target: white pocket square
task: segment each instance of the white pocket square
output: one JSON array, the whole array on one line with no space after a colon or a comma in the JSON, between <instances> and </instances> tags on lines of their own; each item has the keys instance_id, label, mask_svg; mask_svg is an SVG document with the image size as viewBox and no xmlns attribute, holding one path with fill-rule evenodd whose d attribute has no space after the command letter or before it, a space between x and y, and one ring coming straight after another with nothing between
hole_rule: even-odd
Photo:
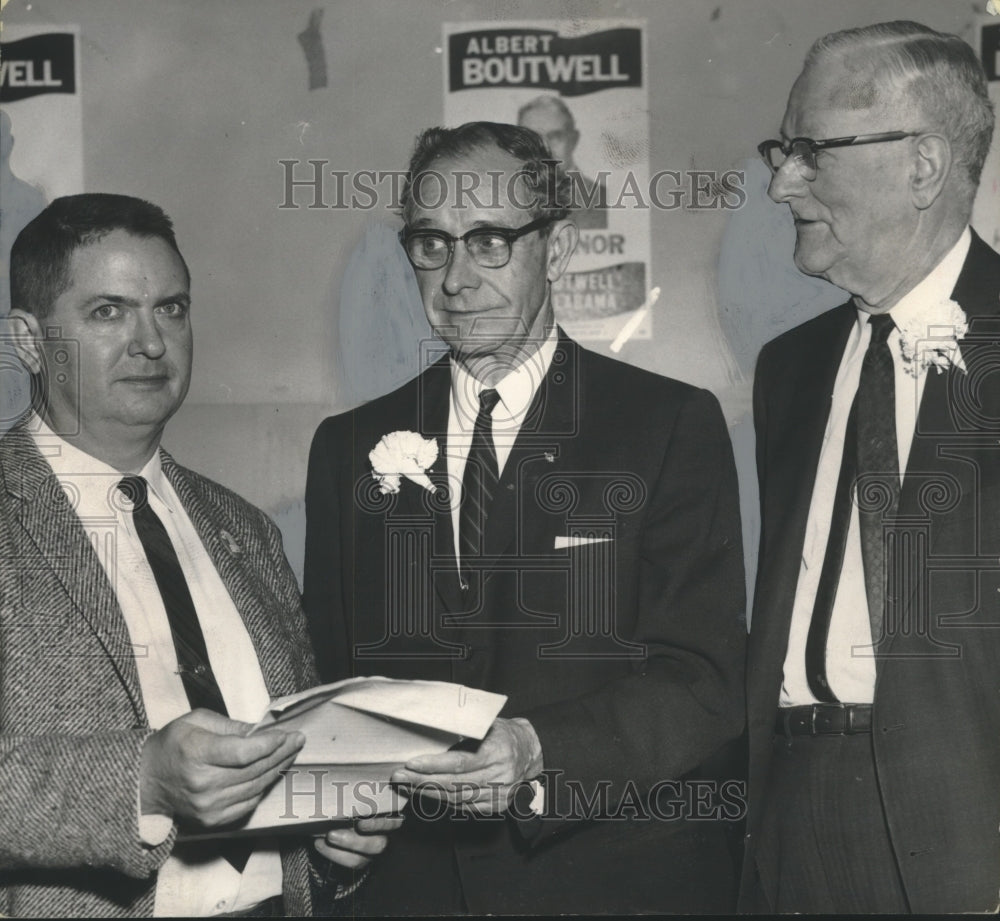
<instances>
[{"instance_id":1,"label":"white pocket square","mask_svg":"<svg viewBox=\"0 0 1000 921\"><path fill-rule=\"evenodd\" d=\"M582 545L612 541L612 537L595 537L573 536L556 536L554 546L556 550Z\"/></svg>"}]
</instances>

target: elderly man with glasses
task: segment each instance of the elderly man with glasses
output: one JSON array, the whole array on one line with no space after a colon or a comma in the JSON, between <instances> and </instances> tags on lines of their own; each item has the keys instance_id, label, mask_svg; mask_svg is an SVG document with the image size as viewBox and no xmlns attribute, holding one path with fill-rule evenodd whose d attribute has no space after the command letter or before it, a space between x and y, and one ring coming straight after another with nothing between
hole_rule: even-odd
<instances>
[{"instance_id":1,"label":"elderly man with glasses","mask_svg":"<svg viewBox=\"0 0 1000 921\"><path fill-rule=\"evenodd\" d=\"M704 764L741 733L744 629L741 543L734 464L724 419L713 395L581 349L555 325L551 288L566 267L577 238L553 157L537 135L517 126L480 122L424 132L416 145L404 194L402 244L413 266L429 321L441 340L423 345L444 355L417 379L384 398L323 423L314 440L308 476L305 600L324 677L364 674L451 681L504 694L508 703L484 740L444 754L412 759L392 777L412 794L408 834L392 841L359 914L532 914L731 910L735 905L735 877L722 820L740 818L742 787L715 783L702 775Z\"/></svg>"},{"instance_id":2,"label":"elderly man with glasses","mask_svg":"<svg viewBox=\"0 0 1000 921\"><path fill-rule=\"evenodd\" d=\"M758 148L773 172L769 195L790 208L796 227L795 263L804 273L823 277L851 293L851 300L767 344L758 359L754 400L762 510L762 540L748 661L750 806L742 901L748 910L788 912L995 912L1000 881L1000 547L1000 257L969 228L971 210L994 126L983 70L965 42L911 22L892 22L831 34L814 43L788 101L780 138Z\"/></svg>"}]
</instances>

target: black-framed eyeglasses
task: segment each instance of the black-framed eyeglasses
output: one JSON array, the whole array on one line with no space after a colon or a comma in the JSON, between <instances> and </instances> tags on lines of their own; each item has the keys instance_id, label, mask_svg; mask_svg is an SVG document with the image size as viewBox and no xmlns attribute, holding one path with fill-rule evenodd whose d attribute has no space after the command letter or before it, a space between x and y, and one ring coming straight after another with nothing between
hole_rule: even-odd
<instances>
[{"instance_id":1,"label":"black-framed eyeglasses","mask_svg":"<svg viewBox=\"0 0 1000 921\"><path fill-rule=\"evenodd\" d=\"M544 216L518 228L487 226L475 227L458 238L441 230L403 228L399 234L399 239L412 265L419 270L431 270L443 267L450 261L456 242L461 241L472 259L480 266L486 268L503 268L511 260L513 243L520 238L553 222L553 218Z\"/></svg>"},{"instance_id":2,"label":"black-framed eyeglasses","mask_svg":"<svg viewBox=\"0 0 1000 921\"><path fill-rule=\"evenodd\" d=\"M758 151L774 175L790 157L795 159L795 164L803 178L808 181L815 179L817 172L816 153L825 149L895 141L920 135L922 131L894 131L881 133L816 140L806 137L797 137L787 142L779 140L767 140L758 145Z\"/></svg>"}]
</instances>

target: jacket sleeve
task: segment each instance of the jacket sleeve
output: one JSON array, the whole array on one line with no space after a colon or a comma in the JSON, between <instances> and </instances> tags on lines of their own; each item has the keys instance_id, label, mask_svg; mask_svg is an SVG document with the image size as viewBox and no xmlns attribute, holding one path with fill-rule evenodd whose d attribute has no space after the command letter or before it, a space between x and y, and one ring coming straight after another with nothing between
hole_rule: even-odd
<instances>
[{"instance_id":1,"label":"jacket sleeve","mask_svg":"<svg viewBox=\"0 0 1000 921\"><path fill-rule=\"evenodd\" d=\"M583 696L543 706L524 714L534 726L541 742L545 769L557 770L562 783L575 783L588 796L603 788L612 807L631 788L645 795L660 781L680 779L741 733L744 723L745 585L736 473L730 440L718 402L706 391L692 391L673 418L656 482L648 483L649 503L640 538L636 628L630 640L646 645L647 656L627 674Z\"/></svg>"},{"instance_id":2,"label":"jacket sleeve","mask_svg":"<svg viewBox=\"0 0 1000 921\"><path fill-rule=\"evenodd\" d=\"M139 767L142 746L150 729L120 731L105 731L87 735L47 734L31 735L15 734L0 730L0 778L4 803L0 813L0 867L4 870L55 868L108 868L139 879L152 876L169 856L177 833L175 829L156 848L142 844L138 831Z\"/></svg>"},{"instance_id":3,"label":"jacket sleeve","mask_svg":"<svg viewBox=\"0 0 1000 921\"><path fill-rule=\"evenodd\" d=\"M0 883L19 878L11 871L53 868L111 869L138 879L150 878L169 856L176 836L175 829L156 848L142 844L139 833L139 775L142 746L151 731L130 711L114 726L101 712L94 712L92 725L79 727L59 718L65 706L85 710L80 700L60 700L62 693L83 693L74 677L98 666L86 660L88 646L68 651L62 660L54 658L63 642L73 645L77 636L59 636L44 596L29 594L39 567L33 548L15 528L13 510L4 502L0 507L0 786ZM44 691L24 687L35 674L46 675ZM34 617L30 612L45 610L51 615ZM98 694L94 707L102 705Z\"/></svg>"},{"instance_id":4,"label":"jacket sleeve","mask_svg":"<svg viewBox=\"0 0 1000 921\"><path fill-rule=\"evenodd\" d=\"M339 507L340 481L341 477L337 446L350 455L350 432L343 420L352 416L328 418L316 431L310 452L306 490L306 512L307 520L303 603L321 681L330 682L352 676L342 573L353 571L353 546L342 540L342 516L350 512Z\"/></svg>"}]
</instances>

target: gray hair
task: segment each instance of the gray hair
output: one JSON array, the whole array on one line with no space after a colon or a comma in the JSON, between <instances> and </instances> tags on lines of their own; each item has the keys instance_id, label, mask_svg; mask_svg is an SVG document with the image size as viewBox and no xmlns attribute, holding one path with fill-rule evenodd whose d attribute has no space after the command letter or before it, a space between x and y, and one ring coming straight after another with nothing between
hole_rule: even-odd
<instances>
[{"instance_id":1,"label":"gray hair","mask_svg":"<svg viewBox=\"0 0 1000 921\"><path fill-rule=\"evenodd\" d=\"M941 132L951 144L957 176L972 200L977 187L993 134L994 112L989 96L984 72L972 48L958 36L938 32L913 21L894 21L835 32L818 39L807 54L805 64L806 69L836 55L846 62L853 75L831 90L831 104L838 107L856 109L867 108L895 98L909 101L916 105L927 122L925 126L900 126L905 130L923 127Z\"/></svg>"},{"instance_id":2,"label":"gray hair","mask_svg":"<svg viewBox=\"0 0 1000 921\"><path fill-rule=\"evenodd\" d=\"M526 181L532 200L529 213L535 217L545 216L554 221L566 218L572 205L569 179L558 172L558 164L540 136L529 129L509 124L480 121L467 123L455 128L431 127L422 132L417 139L401 194L401 216L406 222L410 219L418 193L415 188L424 174L432 171L436 160L464 157L477 150L494 146L520 161L522 165L519 173Z\"/></svg>"}]
</instances>

